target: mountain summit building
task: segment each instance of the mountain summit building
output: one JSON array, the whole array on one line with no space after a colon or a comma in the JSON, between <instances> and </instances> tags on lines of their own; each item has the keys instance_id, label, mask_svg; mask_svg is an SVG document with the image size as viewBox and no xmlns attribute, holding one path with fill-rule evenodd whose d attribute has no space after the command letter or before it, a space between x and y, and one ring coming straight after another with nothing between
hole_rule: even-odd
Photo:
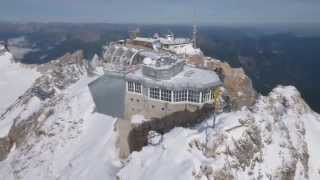
<instances>
[{"instance_id":1,"label":"mountain summit building","mask_svg":"<svg viewBox=\"0 0 320 180\"><path fill-rule=\"evenodd\" d=\"M147 118L155 117L160 118L175 112L188 110L189 111L194 111L201 107L207 103L213 103L214 95L214 90L221 85L221 81L215 72L201 69L186 65L184 59L174 59L167 57L161 57L158 59L153 59L149 57L145 57L141 67L125 75L126 85L126 90L125 103L126 107L125 112L125 118L129 119L136 114L142 114Z\"/></svg>"},{"instance_id":2,"label":"mountain summit building","mask_svg":"<svg viewBox=\"0 0 320 180\"><path fill-rule=\"evenodd\" d=\"M155 41L151 41L152 38L147 38L137 37L133 40L119 41L108 46L104 56L104 75L89 85L91 91L97 107L97 111L106 114L124 119L129 120L136 114L142 115L147 119L156 118L160 118L178 111L195 111L201 108L206 103L212 104L214 99L214 92L216 88L220 87L222 83L219 77L214 71L199 68L186 64L186 54L180 54L171 50L179 47L194 50L192 46L192 41L185 39L186 44L176 40L172 37L168 37L166 41L162 40L161 44L166 46L166 42L180 42L171 47L164 47L160 46L159 50L155 48ZM156 39L161 40L161 38Z\"/></svg>"}]
</instances>

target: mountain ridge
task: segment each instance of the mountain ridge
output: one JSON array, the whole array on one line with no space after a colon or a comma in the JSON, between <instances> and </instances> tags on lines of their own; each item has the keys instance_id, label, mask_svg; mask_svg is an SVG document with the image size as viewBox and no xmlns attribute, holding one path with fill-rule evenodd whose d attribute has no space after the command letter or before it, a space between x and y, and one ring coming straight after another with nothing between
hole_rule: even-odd
<instances>
[{"instance_id":1,"label":"mountain ridge","mask_svg":"<svg viewBox=\"0 0 320 180\"><path fill-rule=\"evenodd\" d=\"M163 136L163 142L156 146L148 145L139 152L133 152L125 162L118 159L117 134L114 124L116 120L108 116L97 114L87 84L96 78L91 69L79 51L65 56L48 65L44 65L38 68L42 75L12 106L10 110L0 118L0 122L9 122L13 124L8 132L10 137L0 138L0 168L1 180L26 179L134 179L249 179L269 179L319 179L320 173L317 153L320 148L317 144L320 116L311 110L309 106L305 103L297 89L291 86L278 86L267 96L259 96L257 101L253 106L244 107L236 111L223 113L217 116L217 125L215 129L206 127L212 122L212 118L193 128L176 128Z\"/></svg>"}]
</instances>

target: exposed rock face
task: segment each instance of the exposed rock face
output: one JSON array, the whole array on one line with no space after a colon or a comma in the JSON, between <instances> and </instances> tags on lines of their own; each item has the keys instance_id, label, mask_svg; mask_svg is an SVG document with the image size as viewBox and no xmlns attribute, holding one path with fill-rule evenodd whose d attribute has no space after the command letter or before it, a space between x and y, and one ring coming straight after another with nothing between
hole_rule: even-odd
<instances>
[{"instance_id":1,"label":"exposed rock face","mask_svg":"<svg viewBox=\"0 0 320 180\"><path fill-rule=\"evenodd\" d=\"M0 55L4 54L4 53L7 51L6 46L4 41L0 41Z\"/></svg>"},{"instance_id":2,"label":"exposed rock face","mask_svg":"<svg viewBox=\"0 0 320 180\"><path fill-rule=\"evenodd\" d=\"M41 82L40 84L45 84L45 86L52 86L56 87L61 90L68 86L69 85L79 80L79 79L82 75L86 75L88 72L88 64L84 58L83 51L78 51L72 54L68 53L62 57L57 60L51 62L40 67L39 66L39 71L43 72L44 71L48 75L38 79L38 83Z\"/></svg>"},{"instance_id":3,"label":"exposed rock face","mask_svg":"<svg viewBox=\"0 0 320 180\"><path fill-rule=\"evenodd\" d=\"M225 163L221 168L215 169L216 173L212 173L213 178L214 177L223 175L240 170L246 172L248 176L255 178L262 179L268 178L275 179L291 180L296 179L308 179L309 169L309 159L308 146L306 141L304 124L302 116L311 112L309 108L304 102L296 90L292 92L288 91L288 95L284 95L280 87L272 92L268 97L260 97L259 103L255 105L245 119L239 119L239 126L226 132L222 132L219 136L224 137L217 141L217 135L210 140L209 144L203 144L205 151L206 156L213 157L218 159L223 158L227 158L230 164ZM265 171L261 168L264 164L277 167ZM256 113L263 113L263 116L257 116ZM291 117L296 120L287 119ZM226 179L234 179L229 177Z\"/></svg>"},{"instance_id":4,"label":"exposed rock face","mask_svg":"<svg viewBox=\"0 0 320 180\"><path fill-rule=\"evenodd\" d=\"M10 131L7 137L0 139L0 160L4 160L14 143L18 147L25 142L30 133L35 133L40 121L47 118L54 112L49 107L54 106L56 101L60 100L59 91L63 90L72 84L78 81L81 77L89 74L88 65L87 61L84 58L82 51L78 51L72 54L67 54L59 59L40 66L38 70L42 72L42 74L34 83L30 89L28 90L7 109L4 113L0 115L0 120L4 119L9 114L16 110L14 108L22 107L26 105L38 107L42 103L46 103L45 108L39 108L35 113L24 115L26 114L15 112L17 113Z\"/></svg>"},{"instance_id":5,"label":"exposed rock face","mask_svg":"<svg viewBox=\"0 0 320 180\"><path fill-rule=\"evenodd\" d=\"M233 109L239 109L244 106L249 106L253 105L256 99L257 94L253 87L250 79L245 73L242 68L233 68L227 63L209 57L205 57L200 55L195 55L188 58L188 63L199 67L211 69L217 72L219 76L222 80L227 91Z\"/></svg>"},{"instance_id":6,"label":"exposed rock face","mask_svg":"<svg viewBox=\"0 0 320 180\"><path fill-rule=\"evenodd\" d=\"M0 161L4 160L7 156L8 152L9 153L12 146L12 142L11 142L10 138L6 137L4 138L0 138Z\"/></svg>"},{"instance_id":7,"label":"exposed rock face","mask_svg":"<svg viewBox=\"0 0 320 180\"><path fill-rule=\"evenodd\" d=\"M161 179L157 177L161 174L162 179L213 180L252 179L300 180L307 179L311 180L320 178L319 170L320 164L318 160L319 142L320 116L312 111L303 100L297 90L293 87L283 87L279 86L272 91L268 96L260 96L255 104L249 108L243 108L240 110L227 113L223 113L217 116L216 128L206 128L212 119L195 129L177 128L164 135L162 143L157 146L147 146L139 152L132 153L127 164L118 174L120 179L125 179L128 177L133 180L138 179Z\"/></svg>"}]
</instances>

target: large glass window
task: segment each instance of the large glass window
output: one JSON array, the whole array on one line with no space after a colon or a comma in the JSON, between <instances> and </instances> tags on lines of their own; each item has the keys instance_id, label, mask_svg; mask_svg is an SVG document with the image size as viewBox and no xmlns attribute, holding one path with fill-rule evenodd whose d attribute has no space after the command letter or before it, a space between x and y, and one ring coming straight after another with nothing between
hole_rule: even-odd
<instances>
[{"instance_id":1,"label":"large glass window","mask_svg":"<svg viewBox=\"0 0 320 180\"><path fill-rule=\"evenodd\" d=\"M202 103L207 103L211 101L210 92L210 90L204 90L206 91L202 91Z\"/></svg>"},{"instance_id":2,"label":"large glass window","mask_svg":"<svg viewBox=\"0 0 320 180\"><path fill-rule=\"evenodd\" d=\"M188 90L183 90L179 91L175 91L173 92L174 94L173 93L174 98L174 102L180 102L187 101Z\"/></svg>"},{"instance_id":3,"label":"large glass window","mask_svg":"<svg viewBox=\"0 0 320 180\"><path fill-rule=\"evenodd\" d=\"M142 85L139 83L135 83L135 92L141 94L142 92Z\"/></svg>"},{"instance_id":4,"label":"large glass window","mask_svg":"<svg viewBox=\"0 0 320 180\"><path fill-rule=\"evenodd\" d=\"M150 88L149 90L150 96L149 94L150 98L156 99L160 99L160 89L158 88Z\"/></svg>"},{"instance_id":5,"label":"large glass window","mask_svg":"<svg viewBox=\"0 0 320 180\"><path fill-rule=\"evenodd\" d=\"M172 91L170 90L165 89L161 89L161 100L162 100L166 101L171 102L172 97L171 94Z\"/></svg>"},{"instance_id":6,"label":"large glass window","mask_svg":"<svg viewBox=\"0 0 320 180\"><path fill-rule=\"evenodd\" d=\"M128 81L128 91L133 92L134 92L134 82Z\"/></svg>"},{"instance_id":7,"label":"large glass window","mask_svg":"<svg viewBox=\"0 0 320 180\"><path fill-rule=\"evenodd\" d=\"M199 103L200 101L200 92L195 91L191 90L189 90L188 93L189 97L188 95L188 101L190 102Z\"/></svg>"}]
</instances>

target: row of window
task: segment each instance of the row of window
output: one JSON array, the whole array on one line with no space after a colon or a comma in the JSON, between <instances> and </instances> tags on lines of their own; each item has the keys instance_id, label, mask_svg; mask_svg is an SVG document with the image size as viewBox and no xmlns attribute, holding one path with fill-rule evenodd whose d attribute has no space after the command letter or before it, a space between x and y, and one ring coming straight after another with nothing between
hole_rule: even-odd
<instances>
[{"instance_id":1,"label":"row of window","mask_svg":"<svg viewBox=\"0 0 320 180\"><path fill-rule=\"evenodd\" d=\"M150 88L149 91L149 97L153 99L157 99L169 102L184 102L201 103L207 103L212 101L214 96L214 90L209 90L200 92L198 91L189 90L173 91L165 89L155 88Z\"/></svg>"},{"instance_id":2,"label":"row of window","mask_svg":"<svg viewBox=\"0 0 320 180\"><path fill-rule=\"evenodd\" d=\"M200 103L204 103L211 102L214 98L214 90L197 91L191 90L187 90L173 91L165 89L155 88L149 88L149 96L152 100L153 99L161 100L169 102L185 102ZM141 94L142 92L142 86L140 83L134 82L128 82L128 91Z\"/></svg>"},{"instance_id":3,"label":"row of window","mask_svg":"<svg viewBox=\"0 0 320 180\"><path fill-rule=\"evenodd\" d=\"M128 90L129 92L133 92L141 94L142 92L142 85L140 83L134 82L128 82L127 87L128 85Z\"/></svg>"}]
</instances>

